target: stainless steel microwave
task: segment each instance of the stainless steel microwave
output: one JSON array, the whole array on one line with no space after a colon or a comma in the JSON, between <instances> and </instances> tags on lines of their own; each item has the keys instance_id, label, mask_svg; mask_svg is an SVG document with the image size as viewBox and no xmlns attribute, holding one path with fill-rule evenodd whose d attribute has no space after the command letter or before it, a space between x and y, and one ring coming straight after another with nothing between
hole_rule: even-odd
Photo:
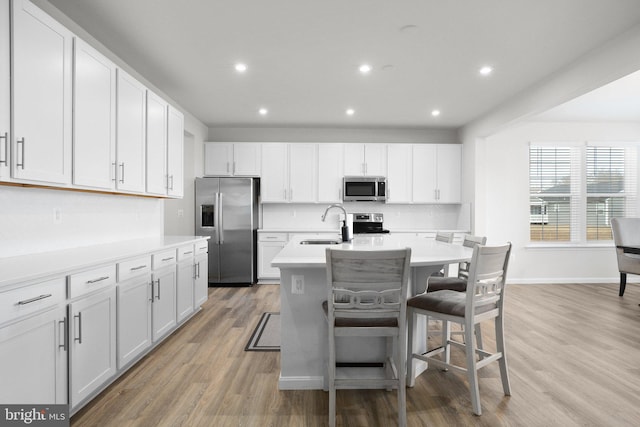
<instances>
[{"instance_id":1,"label":"stainless steel microwave","mask_svg":"<svg viewBox=\"0 0 640 427\"><path fill-rule=\"evenodd\" d=\"M343 182L343 201L363 201L386 202L386 178L381 176L371 177L365 177L345 176Z\"/></svg>"}]
</instances>

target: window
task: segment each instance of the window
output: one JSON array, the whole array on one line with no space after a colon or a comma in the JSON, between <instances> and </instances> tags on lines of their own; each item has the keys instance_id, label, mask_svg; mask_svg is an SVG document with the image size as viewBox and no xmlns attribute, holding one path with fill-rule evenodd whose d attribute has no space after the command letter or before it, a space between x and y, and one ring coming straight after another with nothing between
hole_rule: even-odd
<instances>
[{"instance_id":1,"label":"window","mask_svg":"<svg viewBox=\"0 0 640 427\"><path fill-rule=\"evenodd\" d=\"M635 145L611 144L531 144L529 155L530 211L529 222L531 242L566 242L579 243L601 240L611 240L610 219L614 217L635 216L637 200L636 195L637 179L636 175L637 153Z\"/></svg>"}]
</instances>

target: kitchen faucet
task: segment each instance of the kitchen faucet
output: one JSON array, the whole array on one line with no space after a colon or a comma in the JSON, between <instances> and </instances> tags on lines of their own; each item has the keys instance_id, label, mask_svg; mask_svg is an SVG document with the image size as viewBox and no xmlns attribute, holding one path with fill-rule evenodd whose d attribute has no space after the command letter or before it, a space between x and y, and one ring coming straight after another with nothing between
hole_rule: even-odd
<instances>
[{"instance_id":1,"label":"kitchen faucet","mask_svg":"<svg viewBox=\"0 0 640 427\"><path fill-rule=\"evenodd\" d=\"M333 204L329 206L328 206L325 211L321 218L323 222L326 220L326 217L329 210L333 208L337 208L341 209L344 214L344 221L343 225L341 229L342 239L343 243L349 241L349 228L347 224L347 213L343 206L340 204Z\"/></svg>"}]
</instances>

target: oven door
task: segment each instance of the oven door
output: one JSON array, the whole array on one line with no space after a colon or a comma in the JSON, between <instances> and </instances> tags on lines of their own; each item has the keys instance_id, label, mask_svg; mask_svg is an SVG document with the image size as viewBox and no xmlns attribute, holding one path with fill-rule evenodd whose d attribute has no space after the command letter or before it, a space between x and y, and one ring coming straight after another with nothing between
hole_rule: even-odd
<instances>
[{"instance_id":1,"label":"oven door","mask_svg":"<svg viewBox=\"0 0 640 427\"><path fill-rule=\"evenodd\" d=\"M351 178L344 178L343 199L345 201L377 201L377 180L364 178L359 178L355 179Z\"/></svg>"}]
</instances>

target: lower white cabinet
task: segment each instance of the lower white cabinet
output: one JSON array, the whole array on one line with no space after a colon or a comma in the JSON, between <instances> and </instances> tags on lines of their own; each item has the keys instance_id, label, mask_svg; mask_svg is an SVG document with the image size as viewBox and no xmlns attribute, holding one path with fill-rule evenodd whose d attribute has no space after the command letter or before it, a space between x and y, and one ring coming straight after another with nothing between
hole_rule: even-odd
<instances>
[{"instance_id":1,"label":"lower white cabinet","mask_svg":"<svg viewBox=\"0 0 640 427\"><path fill-rule=\"evenodd\" d=\"M208 297L208 255L206 251L205 252L195 257L194 264L195 273L194 294L194 300L195 307L199 307L207 301ZM206 249L206 241L204 244Z\"/></svg>"},{"instance_id":2,"label":"lower white cabinet","mask_svg":"<svg viewBox=\"0 0 640 427\"><path fill-rule=\"evenodd\" d=\"M9 386L0 386L0 403L5 404L67 404L67 352L65 331L66 321L66 309L58 307L24 319L0 328L0 373L1 383Z\"/></svg>"},{"instance_id":3,"label":"lower white cabinet","mask_svg":"<svg viewBox=\"0 0 640 427\"><path fill-rule=\"evenodd\" d=\"M176 278L176 270L175 265L170 268L166 268L153 273L151 290L152 308L152 337L154 342L158 340L171 331L177 325L176 318Z\"/></svg>"},{"instance_id":4,"label":"lower white cabinet","mask_svg":"<svg viewBox=\"0 0 640 427\"><path fill-rule=\"evenodd\" d=\"M151 346L152 342L151 293L151 275L146 275L118 284L117 295L117 329L118 355L117 359L118 369L122 369L126 365L135 360Z\"/></svg>"},{"instance_id":5,"label":"lower white cabinet","mask_svg":"<svg viewBox=\"0 0 640 427\"><path fill-rule=\"evenodd\" d=\"M177 322L179 323L190 316L194 311L194 302L195 268L193 258L188 259L179 263L177 269L177 292L176 296L177 300Z\"/></svg>"},{"instance_id":6,"label":"lower white cabinet","mask_svg":"<svg viewBox=\"0 0 640 427\"><path fill-rule=\"evenodd\" d=\"M108 288L73 301L69 305L69 353L70 405L72 409L88 397L116 373L116 287L112 286Z\"/></svg>"},{"instance_id":7,"label":"lower white cabinet","mask_svg":"<svg viewBox=\"0 0 640 427\"><path fill-rule=\"evenodd\" d=\"M279 279L280 275L280 270L271 266L272 259L284 248L288 241L288 233L258 233L258 279L269 280Z\"/></svg>"}]
</instances>

